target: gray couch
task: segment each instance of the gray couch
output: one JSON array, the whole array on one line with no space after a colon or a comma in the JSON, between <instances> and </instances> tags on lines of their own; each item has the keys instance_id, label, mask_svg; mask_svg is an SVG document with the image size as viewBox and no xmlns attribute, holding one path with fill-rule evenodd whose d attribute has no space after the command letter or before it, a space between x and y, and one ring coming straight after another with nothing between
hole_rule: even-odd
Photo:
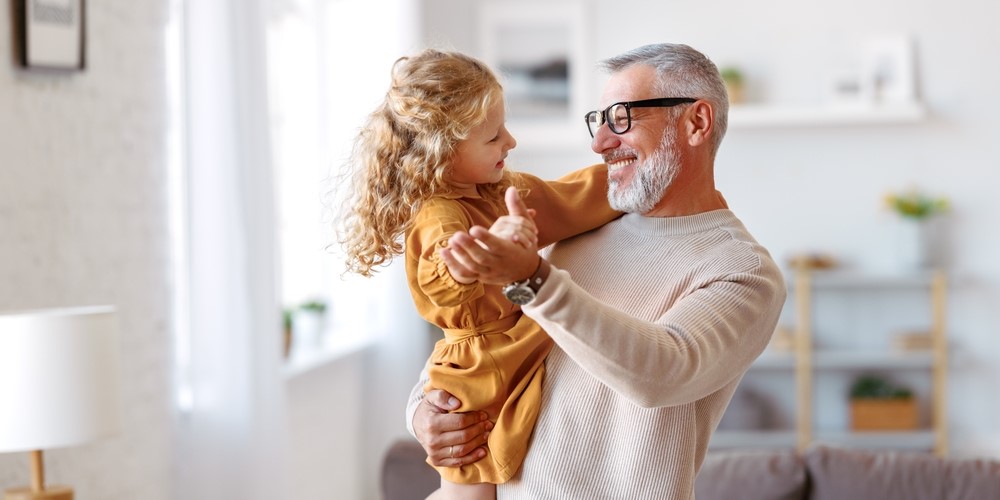
<instances>
[{"instance_id":1,"label":"gray couch","mask_svg":"<svg viewBox=\"0 0 1000 500\"><path fill-rule=\"evenodd\" d=\"M995 500L1000 500L1000 461L981 459L941 459L930 454L849 449L826 446L815 446L800 454L790 451L718 451L709 453L697 478L696 500ZM385 500L423 499L436 488L439 481L437 473L424 462L425 454L416 441L399 441L387 453L383 464L382 485Z\"/></svg>"}]
</instances>

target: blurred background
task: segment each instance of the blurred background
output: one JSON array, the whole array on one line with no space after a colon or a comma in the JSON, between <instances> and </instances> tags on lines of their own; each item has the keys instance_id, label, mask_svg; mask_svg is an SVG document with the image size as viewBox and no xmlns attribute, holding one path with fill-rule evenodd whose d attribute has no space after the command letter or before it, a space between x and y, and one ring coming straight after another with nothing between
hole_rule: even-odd
<instances>
[{"instance_id":1,"label":"blurred background","mask_svg":"<svg viewBox=\"0 0 1000 500\"><path fill-rule=\"evenodd\" d=\"M716 167L717 184L735 212L785 269L793 290L776 341L734 402L716 447L794 447L801 443L801 399L793 388L801 380L802 331L811 334L813 351L831 347L841 359L818 364L809 381L811 439L849 430L848 388L871 371L915 392L918 410L916 439L882 443L961 456L1000 456L1000 405L995 381L1000 379L1000 273L993 217L999 214L1000 100L1000 34L992 26L1000 7L984 0L867 2L735 1L550 0L527 3L478 0L111 0L83 3L84 68L61 70L22 66L21 1L10 0L0 16L0 307L6 309L114 303L121 321L124 414L122 431L112 439L46 452L49 479L74 485L80 500L199 498L377 498L380 462L390 443L405 436L404 403L437 334L415 316L400 265L391 265L371 280L342 276L342 261L331 244L329 201L358 126L384 95L393 60L426 47L459 50L484 59L503 73L510 102L509 128L520 143L507 164L549 179L600 160L590 149L582 113L597 108L603 79L596 62L645 43L682 42L704 52L739 85ZM940 210L923 220L924 244L906 239L907 216L887 201L915 193L926 195ZM29 482L25 453L0 454L0 490ZM829 268L831 294L796 295L795 270ZM895 362L893 347L915 337L916 358ZM947 338L943 347L920 344L935 333ZM932 276L944 276L947 286L936 296ZM811 306L812 319L803 325L802 300Z\"/></svg>"}]
</instances>

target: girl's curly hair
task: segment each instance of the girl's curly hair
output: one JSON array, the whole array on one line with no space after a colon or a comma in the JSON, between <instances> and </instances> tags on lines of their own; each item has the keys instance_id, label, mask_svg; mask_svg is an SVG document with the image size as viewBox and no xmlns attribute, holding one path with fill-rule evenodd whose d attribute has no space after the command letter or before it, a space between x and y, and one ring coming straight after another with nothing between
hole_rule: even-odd
<instances>
[{"instance_id":1,"label":"girl's curly hair","mask_svg":"<svg viewBox=\"0 0 1000 500\"><path fill-rule=\"evenodd\" d=\"M502 88L493 72L482 62L460 53L427 49L415 55L398 59L392 67L392 82L383 102L371 113L356 139L348 169L350 191L345 198L337 228L337 237L346 254L346 270L370 277L376 266L388 264L392 257L403 252L402 237L426 199L449 192L450 186L447 181L451 162L459 142L466 138L472 128L485 120L490 107L502 99ZM502 193L513 181L513 174L505 171L501 182L481 187L481 195L502 207Z\"/></svg>"}]
</instances>

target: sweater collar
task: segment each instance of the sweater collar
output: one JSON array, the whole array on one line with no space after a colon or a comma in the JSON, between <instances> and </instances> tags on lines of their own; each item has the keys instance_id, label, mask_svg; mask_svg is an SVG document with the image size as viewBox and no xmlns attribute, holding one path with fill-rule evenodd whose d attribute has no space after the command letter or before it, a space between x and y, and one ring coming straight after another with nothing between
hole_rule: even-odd
<instances>
[{"instance_id":1,"label":"sweater collar","mask_svg":"<svg viewBox=\"0 0 1000 500\"><path fill-rule=\"evenodd\" d=\"M739 220L730 209L720 209L693 215L673 217L646 217L642 215L633 213L625 214L621 219L623 224L640 233L654 233L662 235L680 235L697 233L716 229L721 226L740 224Z\"/></svg>"}]
</instances>

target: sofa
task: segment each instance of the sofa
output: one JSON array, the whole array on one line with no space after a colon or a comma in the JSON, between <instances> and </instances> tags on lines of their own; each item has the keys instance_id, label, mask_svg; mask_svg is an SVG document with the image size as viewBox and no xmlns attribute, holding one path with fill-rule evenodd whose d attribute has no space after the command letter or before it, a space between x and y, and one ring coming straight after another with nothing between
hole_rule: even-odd
<instances>
[{"instance_id":1,"label":"sofa","mask_svg":"<svg viewBox=\"0 0 1000 500\"><path fill-rule=\"evenodd\" d=\"M714 451L708 454L697 478L695 496L698 500L1000 500L1000 460L941 458L925 453L863 450L816 445L801 453L790 450ZM439 480L436 472L424 462L426 456L419 444L411 440L403 440L395 443L387 452L383 460L382 489L385 500L423 499L437 487Z\"/></svg>"}]
</instances>

